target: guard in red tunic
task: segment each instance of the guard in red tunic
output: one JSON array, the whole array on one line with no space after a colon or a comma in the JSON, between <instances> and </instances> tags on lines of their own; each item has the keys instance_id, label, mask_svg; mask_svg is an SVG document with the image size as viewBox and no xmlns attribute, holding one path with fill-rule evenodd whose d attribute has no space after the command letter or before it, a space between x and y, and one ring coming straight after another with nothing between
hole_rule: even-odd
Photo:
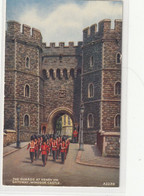
<instances>
[{"instance_id":1,"label":"guard in red tunic","mask_svg":"<svg viewBox=\"0 0 144 196\"><path fill-rule=\"evenodd\" d=\"M41 146L41 150L42 158L43 166L47 165L46 164L47 151L48 147L46 143L46 141L47 140L43 139L43 142Z\"/></svg>"},{"instance_id":2,"label":"guard in red tunic","mask_svg":"<svg viewBox=\"0 0 144 196\"><path fill-rule=\"evenodd\" d=\"M38 139L36 135L35 136L34 142L35 144L35 160L39 159L38 158L38 152L39 148Z\"/></svg>"},{"instance_id":3,"label":"guard in red tunic","mask_svg":"<svg viewBox=\"0 0 144 196\"><path fill-rule=\"evenodd\" d=\"M53 160L56 161L56 157L57 145L55 137L54 136L52 143L52 150L53 156Z\"/></svg>"},{"instance_id":4,"label":"guard in red tunic","mask_svg":"<svg viewBox=\"0 0 144 196\"><path fill-rule=\"evenodd\" d=\"M40 151L40 147L42 143L41 142L41 138L42 137L38 136L38 157L39 159Z\"/></svg>"},{"instance_id":5,"label":"guard in red tunic","mask_svg":"<svg viewBox=\"0 0 144 196\"><path fill-rule=\"evenodd\" d=\"M58 136L56 140L57 150L56 155L56 159L58 159L59 155L59 151L60 145Z\"/></svg>"},{"instance_id":6,"label":"guard in red tunic","mask_svg":"<svg viewBox=\"0 0 144 196\"><path fill-rule=\"evenodd\" d=\"M27 150L30 149L29 153L30 151L30 156L31 162L32 164L34 159L35 147L34 138L35 137L31 136L31 141L28 145Z\"/></svg>"},{"instance_id":7,"label":"guard in red tunic","mask_svg":"<svg viewBox=\"0 0 144 196\"><path fill-rule=\"evenodd\" d=\"M76 129L73 131L73 135L74 143L77 143L78 139L78 133Z\"/></svg>"},{"instance_id":8,"label":"guard in red tunic","mask_svg":"<svg viewBox=\"0 0 144 196\"><path fill-rule=\"evenodd\" d=\"M47 136L47 142L46 140L47 148L47 155L46 160L48 160L48 156L50 152L50 145L49 140L49 136Z\"/></svg>"},{"instance_id":9,"label":"guard in red tunic","mask_svg":"<svg viewBox=\"0 0 144 196\"><path fill-rule=\"evenodd\" d=\"M61 159L63 164L64 164L65 158L65 156L66 146L65 141L63 137L61 145L61 151L60 149L61 153Z\"/></svg>"}]
</instances>

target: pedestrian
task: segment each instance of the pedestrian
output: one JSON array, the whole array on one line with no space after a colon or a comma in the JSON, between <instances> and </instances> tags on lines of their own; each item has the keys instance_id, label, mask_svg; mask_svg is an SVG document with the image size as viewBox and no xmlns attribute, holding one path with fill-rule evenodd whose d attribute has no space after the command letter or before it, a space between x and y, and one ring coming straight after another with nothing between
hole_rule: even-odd
<instances>
[{"instance_id":1,"label":"pedestrian","mask_svg":"<svg viewBox=\"0 0 144 196\"><path fill-rule=\"evenodd\" d=\"M56 159L58 159L59 155L59 138L57 136L56 142L57 148L56 155Z\"/></svg>"},{"instance_id":2,"label":"pedestrian","mask_svg":"<svg viewBox=\"0 0 144 196\"><path fill-rule=\"evenodd\" d=\"M35 137L31 136L31 141L28 145L27 150L29 149L31 150L29 150L30 154L31 163L33 163L34 159L35 147L34 138Z\"/></svg>"},{"instance_id":3,"label":"pedestrian","mask_svg":"<svg viewBox=\"0 0 144 196\"><path fill-rule=\"evenodd\" d=\"M41 146L41 150L42 158L43 166L47 165L46 164L46 160L47 152L48 147L46 143L46 139L43 138L43 141Z\"/></svg>"},{"instance_id":4,"label":"pedestrian","mask_svg":"<svg viewBox=\"0 0 144 196\"><path fill-rule=\"evenodd\" d=\"M77 143L78 139L78 133L76 129L73 131L73 135L74 143Z\"/></svg>"}]
</instances>

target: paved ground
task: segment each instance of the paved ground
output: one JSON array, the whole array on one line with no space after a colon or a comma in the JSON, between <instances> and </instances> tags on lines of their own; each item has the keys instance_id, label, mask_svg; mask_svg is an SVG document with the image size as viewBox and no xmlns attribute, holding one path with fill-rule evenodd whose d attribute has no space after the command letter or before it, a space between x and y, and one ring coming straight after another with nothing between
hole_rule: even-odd
<instances>
[{"instance_id":1,"label":"paved ground","mask_svg":"<svg viewBox=\"0 0 144 196\"><path fill-rule=\"evenodd\" d=\"M101 167L110 168L119 168L119 158L109 157L102 157L98 149L97 145L86 145L85 143L84 147L84 151L80 151L78 152L78 156L77 163L79 163L85 165Z\"/></svg>"},{"instance_id":2,"label":"paved ground","mask_svg":"<svg viewBox=\"0 0 144 196\"><path fill-rule=\"evenodd\" d=\"M4 157L3 162L3 184L6 185L46 185L52 186L50 185L65 186L98 186L96 187L106 186L117 187L119 183L119 169L109 168L94 167L82 165L76 163L76 159L78 154L78 144L71 144L70 146L69 153L64 165L62 164L60 159L54 163L50 156L46 166L42 168L42 163L41 158L32 164L30 163L29 154L25 147L8 155ZM5 151L6 154L6 150Z\"/></svg>"}]
</instances>

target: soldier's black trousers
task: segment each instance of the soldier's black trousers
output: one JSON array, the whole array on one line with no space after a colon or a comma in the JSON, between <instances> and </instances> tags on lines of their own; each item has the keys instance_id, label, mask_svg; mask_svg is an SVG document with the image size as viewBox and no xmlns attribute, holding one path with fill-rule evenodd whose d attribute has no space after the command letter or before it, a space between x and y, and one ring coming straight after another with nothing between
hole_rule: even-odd
<instances>
[{"instance_id":1,"label":"soldier's black trousers","mask_svg":"<svg viewBox=\"0 0 144 196\"><path fill-rule=\"evenodd\" d=\"M34 159L34 152L30 152L30 157L32 163Z\"/></svg>"},{"instance_id":2,"label":"soldier's black trousers","mask_svg":"<svg viewBox=\"0 0 144 196\"><path fill-rule=\"evenodd\" d=\"M39 151L35 150L35 161L38 157L38 152Z\"/></svg>"},{"instance_id":3,"label":"soldier's black trousers","mask_svg":"<svg viewBox=\"0 0 144 196\"><path fill-rule=\"evenodd\" d=\"M44 155L46 154L42 155L42 160L44 167L46 163L46 155Z\"/></svg>"},{"instance_id":4,"label":"soldier's black trousers","mask_svg":"<svg viewBox=\"0 0 144 196\"><path fill-rule=\"evenodd\" d=\"M65 152L61 152L61 157L62 163L64 163L65 157Z\"/></svg>"},{"instance_id":5,"label":"soldier's black trousers","mask_svg":"<svg viewBox=\"0 0 144 196\"><path fill-rule=\"evenodd\" d=\"M54 150L52 151L53 155L53 159L55 162L56 158L56 151Z\"/></svg>"}]
</instances>

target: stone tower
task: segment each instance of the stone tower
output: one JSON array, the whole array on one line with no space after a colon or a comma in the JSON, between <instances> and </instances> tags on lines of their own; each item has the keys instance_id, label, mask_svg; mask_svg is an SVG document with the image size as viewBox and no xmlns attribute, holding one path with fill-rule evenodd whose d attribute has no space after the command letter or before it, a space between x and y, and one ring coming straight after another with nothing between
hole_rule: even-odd
<instances>
[{"instance_id":1,"label":"stone tower","mask_svg":"<svg viewBox=\"0 0 144 196\"><path fill-rule=\"evenodd\" d=\"M107 19L102 21L98 25L98 31L97 29L97 25L95 24L83 30L83 62L82 85L82 101L84 104L85 109L84 116L84 139L85 143L93 143L97 141L97 143L103 155L119 155L119 147L120 125L120 96L121 88L120 90L121 82L121 65L122 33L122 20L115 20L115 25L114 29L111 29L111 21Z\"/></svg>"},{"instance_id":2,"label":"stone tower","mask_svg":"<svg viewBox=\"0 0 144 196\"><path fill-rule=\"evenodd\" d=\"M16 108L19 104L21 108L20 113L20 136L21 140L27 140L33 133L37 134L39 131L40 123L43 118L43 95L42 97L43 89L43 80L40 75L41 54L42 50L42 38L41 34L38 30L33 28L31 33L31 29L29 26L25 25L22 26L22 32L20 32L21 26L18 22L13 21L9 21L8 23L6 37L6 47L5 70L5 106L4 110L5 112L5 129L12 129L17 130L17 115Z\"/></svg>"}]
</instances>

